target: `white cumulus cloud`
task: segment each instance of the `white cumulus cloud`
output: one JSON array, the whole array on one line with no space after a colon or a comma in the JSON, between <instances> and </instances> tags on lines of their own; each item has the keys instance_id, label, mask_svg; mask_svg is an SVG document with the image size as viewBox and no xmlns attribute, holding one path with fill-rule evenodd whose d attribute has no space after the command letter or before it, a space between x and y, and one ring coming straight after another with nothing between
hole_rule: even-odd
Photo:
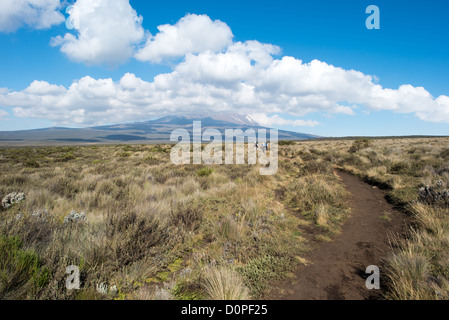
<instances>
[{"instance_id":1,"label":"white cumulus cloud","mask_svg":"<svg viewBox=\"0 0 449 320\"><path fill-rule=\"evenodd\" d=\"M449 123L449 97L441 96L435 99L423 88L404 85L396 89L384 88L374 82L372 78L356 71L338 68L319 61L308 63L289 57L274 60L267 64L252 63L249 50L243 50L235 57L235 51L231 48L228 53L216 53L217 57L223 55L231 54L234 59L217 58L216 70L245 70L235 77L230 73L216 73L213 69L197 67L202 72L197 74L188 72L195 69L195 65L205 63L200 59L187 59L171 72L156 76L152 82L146 81L130 73L125 74L119 81L86 77L75 81L67 88L42 81L35 81L22 91L3 90L0 94L0 106L13 108L13 114L20 117L49 119L60 125L91 125L143 120L168 114L196 114L200 111L208 113L219 112L235 112L248 114L261 124L269 126L316 126L319 122L300 119L311 113L339 114L353 114L356 106L361 105L372 111L387 110L398 113L413 113L422 120ZM208 53L204 56L207 61L215 58ZM237 46L254 45L254 43L238 43ZM289 114L288 120L277 114ZM258 50L266 51L266 47L259 45ZM274 74L283 74L285 77L273 77ZM236 66L236 60L242 67ZM283 64L289 63L289 68Z\"/></svg>"},{"instance_id":2,"label":"white cumulus cloud","mask_svg":"<svg viewBox=\"0 0 449 320\"><path fill-rule=\"evenodd\" d=\"M231 42L232 32L224 32L229 35L215 47L209 44L199 48L195 45L189 46L184 42L193 32L181 33L185 36L179 38L180 30L192 30L185 26L200 18L206 26L218 24L204 16L189 15L173 26L165 26L145 47L161 45L160 51L155 51L147 58L151 61L177 56L184 56L181 62L174 66L172 72L157 75L152 81L146 81L129 72L117 81L110 79L97 79L87 76L74 82L68 87L41 81L35 81L22 91L0 90L0 107L10 107L15 116L48 119L59 125L79 126L117 123L128 121L138 121L170 114L191 114L220 112L250 114L256 121L268 126L317 126L319 122L312 120L303 120L304 116L316 113L354 115L357 107L363 107L370 111L388 110L397 113L410 113L425 121L449 123L449 97L443 95L435 98L426 89L405 84L395 89L381 87L376 78L358 71L339 68L317 59L307 63L292 56L280 56L280 47L255 41ZM132 8L129 22L139 20ZM172 48L173 41L179 41L179 52ZM220 22L217 30L229 28ZM80 32L78 41L82 42L82 35L91 34ZM83 29L83 17L78 24ZM121 3L130 6L127 1Z\"/></svg>"},{"instance_id":3,"label":"white cumulus cloud","mask_svg":"<svg viewBox=\"0 0 449 320\"><path fill-rule=\"evenodd\" d=\"M64 21L64 16L59 12L60 6L60 0L0 0L0 32L12 32L24 26L28 26L37 29L47 29L54 25L58 25Z\"/></svg>"},{"instance_id":4,"label":"white cumulus cloud","mask_svg":"<svg viewBox=\"0 0 449 320\"><path fill-rule=\"evenodd\" d=\"M144 40L145 34L142 24L142 17L137 15L136 11L130 5L128 0L78 0L69 9L69 21L76 34L67 33L63 36L59 36L52 38L51 43L54 46L61 46L60 50L72 60L76 62L81 62L90 65L99 65L103 64L116 65L123 62L132 57L135 52L137 45Z\"/></svg>"},{"instance_id":5,"label":"white cumulus cloud","mask_svg":"<svg viewBox=\"0 0 449 320\"><path fill-rule=\"evenodd\" d=\"M136 56L137 60L154 62L158 63L165 59L182 57L190 53L194 54L209 50L216 52L222 50L232 43L233 34L230 28L224 23L218 20L213 21L206 15L189 14L179 20L174 26L169 24L158 26L159 33L149 38L144 47L137 52Z\"/></svg>"}]
</instances>

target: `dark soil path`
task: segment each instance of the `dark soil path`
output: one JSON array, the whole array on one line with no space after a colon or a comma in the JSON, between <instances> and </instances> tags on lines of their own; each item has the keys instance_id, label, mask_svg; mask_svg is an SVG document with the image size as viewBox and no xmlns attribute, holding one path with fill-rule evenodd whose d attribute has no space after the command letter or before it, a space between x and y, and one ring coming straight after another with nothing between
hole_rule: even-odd
<instances>
[{"instance_id":1,"label":"dark soil path","mask_svg":"<svg viewBox=\"0 0 449 320\"><path fill-rule=\"evenodd\" d=\"M369 185L354 176L344 172L338 172L342 182L350 193L351 214L342 227L341 232L332 242L321 242L318 247L304 257L309 263L298 268L293 279L275 286L267 298L271 299L292 300L357 300L374 299L379 296L379 290L368 290L365 285L365 280L368 275L364 274L367 266L374 265L380 267L380 281L382 287L382 273L381 262L388 254L390 249L389 242L393 234L404 233L407 219L406 215L395 210L385 199L385 193L377 188ZM309 229L303 231L311 237L315 233Z\"/></svg>"}]
</instances>

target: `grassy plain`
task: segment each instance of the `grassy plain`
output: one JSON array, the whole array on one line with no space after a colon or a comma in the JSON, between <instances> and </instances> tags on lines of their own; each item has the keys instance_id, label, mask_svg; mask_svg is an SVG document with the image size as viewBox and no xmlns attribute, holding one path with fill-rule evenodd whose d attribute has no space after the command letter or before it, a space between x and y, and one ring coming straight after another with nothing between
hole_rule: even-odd
<instances>
[{"instance_id":1,"label":"grassy plain","mask_svg":"<svg viewBox=\"0 0 449 320\"><path fill-rule=\"evenodd\" d=\"M173 165L169 160L171 145L135 145L11 148L0 148L0 198L12 192L24 192L27 199L0 211L0 299L234 299L263 298L271 282L289 277L297 265L304 262L302 255L312 248L298 226L309 225L320 230L320 240L330 241L337 234L349 213L345 192L335 173L336 167L348 171L388 191L389 201L413 216L415 222L406 239L397 239L386 262L390 287L384 298L399 299L431 299L448 298L449 258L447 251L449 237L448 200L443 197L433 200L419 196L419 189L425 185L444 192L449 183L449 138L419 138L412 139L338 140L316 140L279 143L279 170L275 176L259 176L259 165ZM81 286L79 290L66 290L66 269L70 264L80 268ZM63 221L73 210L86 216L86 220Z\"/></svg>"}]
</instances>

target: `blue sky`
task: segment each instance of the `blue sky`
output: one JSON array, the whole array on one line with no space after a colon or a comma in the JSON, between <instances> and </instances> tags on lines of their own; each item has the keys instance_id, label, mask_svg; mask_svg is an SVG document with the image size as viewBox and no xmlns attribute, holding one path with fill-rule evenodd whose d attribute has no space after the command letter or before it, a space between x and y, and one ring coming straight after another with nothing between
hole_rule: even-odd
<instances>
[{"instance_id":1,"label":"blue sky","mask_svg":"<svg viewBox=\"0 0 449 320\"><path fill-rule=\"evenodd\" d=\"M118 47L100 38L101 47L93 59L88 46L83 52L73 47L82 46L81 37L84 29L68 30L63 20L69 17L63 5L52 9L53 0L41 0L44 6L62 14L46 25L46 20L20 12L0 15L0 130L20 130L60 125L76 127L107 123L146 120L169 113L176 114L196 112L244 112L267 124L278 128L327 136L368 135L407 135L414 134L445 135L449 133L449 50L447 15L449 8L447 1L363 1L242 0L238 1L168 1L155 2L131 0L128 9L126 0L120 0L123 5L97 12L106 25L114 16L109 13L116 9L120 18L130 8L143 19L132 28L133 40L122 40L133 52L114 55ZM242 73L241 78L212 73L210 65L203 70L206 62L218 61L217 70L241 69L250 52L271 56L271 60ZM380 8L380 30L367 30L365 8L372 3ZM92 98L86 91L82 79L88 76L96 86L103 79L111 79L112 83L103 84L104 94ZM290 82L274 81L271 75L280 74L275 62L283 60L292 73L286 75ZM179 33L179 38L168 40L157 27L169 24ZM290 88L294 84L310 77L317 81L306 90ZM157 75L170 75L168 85L153 89ZM38 89L26 90L35 79L60 88L49 90L42 83ZM161 50L166 45L178 49L191 42L196 44L174 54ZM132 75L127 81L139 88L123 88L118 85L126 73ZM188 23L192 26L211 24L200 32L190 33ZM247 84L255 93L249 97L236 85ZM246 47L234 57L235 43L241 43ZM280 50L249 44L253 39L259 44L277 46ZM82 11L87 7L80 1L70 1ZM242 65L229 65L235 57L242 58ZM138 57L138 51L151 45L150 49ZM63 37L68 33L74 34L76 41ZM361 90L368 92L370 99L361 97ZM308 65L313 59L321 62L314 67ZM225 99L242 94L243 100ZM411 85L411 89L398 90L401 85ZM17 21L17 27L10 29L11 21ZM109 37L103 32L91 37ZM392 94L375 86L394 90ZM203 96L204 100L193 99L195 95ZM221 43L214 42L209 39L222 39ZM154 89L150 96L143 93ZM293 57L295 61L287 61L286 57ZM351 70L359 71L357 75L351 74ZM200 70L194 79L190 76ZM374 76L368 81L364 76ZM199 20L205 16L210 20Z\"/></svg>"}]
</instances>

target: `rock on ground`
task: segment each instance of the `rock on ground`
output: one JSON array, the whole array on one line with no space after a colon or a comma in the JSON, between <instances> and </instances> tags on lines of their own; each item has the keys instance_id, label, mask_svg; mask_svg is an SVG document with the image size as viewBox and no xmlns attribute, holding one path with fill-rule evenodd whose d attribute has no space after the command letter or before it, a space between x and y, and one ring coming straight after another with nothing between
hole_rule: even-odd
<instances>
[{"instance_id":1,"label":"rock on ground","mask_svg":"<svg viewBox=\"0 0 449 320\"><path fill-rule=\"evenodd\" d=\"M18 203L26 199L24 192L12 192L4 197L2 200L2 207L6 209L9 209L13 204Z\"/></svg>"}]
</instances>

